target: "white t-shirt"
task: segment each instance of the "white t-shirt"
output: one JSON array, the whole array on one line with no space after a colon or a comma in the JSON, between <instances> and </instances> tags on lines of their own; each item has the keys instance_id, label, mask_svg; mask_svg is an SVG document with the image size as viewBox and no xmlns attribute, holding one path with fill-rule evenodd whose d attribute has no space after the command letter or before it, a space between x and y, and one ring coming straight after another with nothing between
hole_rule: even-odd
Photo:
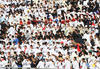
<instances>
[{"instance_id":1,"label":"white t-shirt","mask_svg":"<svg viewBox=\"0 0 100 69\"><path fill-rule=\"evenodd\" d=\"M71 65L70 61L66 60L65 61L65 65L64 63L65 69L71 69Z\"/></svg>"},{"instance_id":2,"label":"white t-shirt","mask_svg":"<svg viewBox=\"0 0 100 69\"><path fill-rule=\"evenodd\" d=\"M37 68L45 68L44 64L46 64L42 61L40 61L37 66Z\"/></svg>"}]
</instances>

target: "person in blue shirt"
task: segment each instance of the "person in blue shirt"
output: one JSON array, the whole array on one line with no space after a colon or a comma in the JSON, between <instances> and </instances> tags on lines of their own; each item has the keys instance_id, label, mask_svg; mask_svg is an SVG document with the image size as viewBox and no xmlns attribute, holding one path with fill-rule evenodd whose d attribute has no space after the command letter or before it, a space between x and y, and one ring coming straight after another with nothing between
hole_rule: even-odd
<instances>
[{"instance_id":1,"label":"person in blue shirt","mask_svg":"<svg viewBox=\"0 0 100 69\"><path fill-rule=\"evenodd\" d=\"M16 37L13 42L16 44L14 45L17 45L19 41L20 40Z\"/></svg>"}]
</instances>

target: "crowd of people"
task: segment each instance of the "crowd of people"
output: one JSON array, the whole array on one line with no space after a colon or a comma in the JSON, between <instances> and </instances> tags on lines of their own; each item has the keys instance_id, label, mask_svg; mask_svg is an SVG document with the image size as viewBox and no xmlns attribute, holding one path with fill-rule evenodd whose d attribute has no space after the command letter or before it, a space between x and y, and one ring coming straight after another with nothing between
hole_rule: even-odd
<instances>
[{"instance_id":1,"label":"crowd of people","mask_svg":"<svg viewBox=\"0 0 100 69\"><path fill-rule=\"evenodd\" d=\"M36 0L32 1L26 0L0 0L0 69L4 67L10 67L17 68L17 67L25 69L26 68L45 68L64 69L100 69L100 15L100 1L98 0Z\"/></svg>"}]
</instances>

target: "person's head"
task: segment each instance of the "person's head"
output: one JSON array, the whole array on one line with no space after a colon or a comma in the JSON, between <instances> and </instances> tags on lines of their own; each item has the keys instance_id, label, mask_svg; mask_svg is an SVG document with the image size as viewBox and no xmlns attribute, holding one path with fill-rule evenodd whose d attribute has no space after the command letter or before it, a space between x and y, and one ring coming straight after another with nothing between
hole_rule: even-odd
<instances>
[{"instance_id":1,"label":"person's head","mask_svg":"<svg viewBox=\"0 0 100 69\"><path fill-rule=\"evenodd\" d=\"M4 44L3 49L5 49L5 45Z\"/></svg>"},{"instance_id":2,"label":"person's head","mask_svg":"<svg viewBox=\"0 0 100 69\"><path fill-rule=\"evenodd\" d=\"M30 53L30 56L34 56L34 54L32 53Z\"/></svg>"},{"instance_id":3,"label":"person's head","mask_svg":"<svg viewBox=\"0 0 100 69\"><path fill-rule=\"evenodd\" d=\"M12 53L8 52L8 56L9 55Z\"/></svg>"},{"instance_id":4,"label":"person's head","mask_svg":"<svg viewBox=\"0 0 100 69\"><path fill-rule=\"evenodd\" d=\"M18 60L16 61L20 62L21 60L18 56Z\"/></svg>"},{"instance_id":5,"label":"person's head","mask_svg":"<svg viewBox=\"0 0 100 69\"><path fill-rule=\"evenodd\" d=\"M92 52L89 52L89 55L92 55Z\"/></svg>"},{"instance_id":6,"label":"person's head","mask_svg":"<svg viewBox=\"0 0 100 69\"><path fill-rule=\"evenodd\" d=\"M68 56L67 58L66 56L66 60L69 60Z\"/></svg>"},{"instance_id":7,"label":"person's head","mask_svg":"<svg viewBox=\"0 0 100 69\"><path fill-rule=\"evenodd\" d=\"M4 52L2 50L1 55L4 55Z\"/></svg>"},{"instance_id":8,"label":"person's head","mask_svg":"<svg viewBox=\"0 0 100 69\"><path fill-rule=\"evenodd\" d=\"M84 51L83 53L82 51L82 55L85 55Z\"/></svg>"},{"instance_id":9,"label":"person's head","mask_svg":"<svg viewBox=\"0 0 100 69\"><path fill-rule=\"evenodd\" d=\"M14 58L12 58L12 62L16 61L16 59Z\"/></svg>"},{"instance_id":10,"label":"person's head","mask_svg":"<svg viewBox=\"0 0 100 69\"><path fill-rule=\"evenodd\" d=\"M39 54L41 57L43 55L41 51Z\"/></svg>"},{"instance_id":11,"label":"person's head","mask_svg":"<svg viewBox=\"0 0 100 69\"><path fill-rule=\"evenodd\" d=\"M26 56L23 56L23 59L26 59Z\"/></svg>"},{"instance_id":12,"label":"person's head","mask_svg":"<svg viewBox=\"0 0 100 69\"><path fill-rule=\"evenodd\" d=\"M30 46L31 50L33 47L31 44Z\"/></svg>"},{"instance_id":13,"label":"person's head","mask_svg":"<svg viewBox=\"0 0 100 69\"><path fill-rule=\"evenodd\" d=\"M14 53L15 54L17 54L15 50Z\"/></svg>"},{"instance_id":14,"label":"person's head","mask_svg":"<svg viewBox=\"0 0 100 69\"><path fill-rule=\"evenodd\" d=\"M50 52L47 52L48 55L50 55Z\"/></svg>"},{"instance_id":15,"label":"person's head","mask_svg":"<svg viewBox=\"0 0 100 69\"><path fill-rule=\"evenodd\" d=\"M1 52L1 48L0 46L0 50Z\"/></svg>"},{"instance_id":16,"label":"person's head","mask_svg":"<svg viewBox=\"0 0 100 69\"><path fill-rule=\"evenodd\" d=\"M100 47L97 47L97 51L100 51Z\"/></svg>"},{"instance_id":17,"label":"person's head","mask_svg":"<svg viewBox=\"0 0 100 69\"><path fill-rule=\"evenodd\" d=\"M39 55L39 53L36 53L37 58Z\"/></svg>"},{"instance_id":18,"label":"person's head","mask_svg":"<svg viewBox=\"0 0 100 69\"><path fill-rule=\"evenodd\" d=\"M85 58L82 58L82 61L85 62Z\"/></svg>"},{"instance_id":19,"label":"person's head","mask_svg":"<svg viewBox=\"0 0 100 69\"><path fill-rule=\"evenodd\" d=\"M75 57L72 59L75 61L78 59Z\"/></svg>"},{"instance_id":20,"label":"person's head","mask_svg":"<svg viewBox=\"0 0 100 69\"><path fill-rule=\"evenodd\" d=\"M9 55L7 59L10 60L11 59Z\"/></svg>"},{"instance_id":21,"label":"person's head","mask_svg":"<svg viewBox=\"0 0 100 69\"><path fill-rule=\"evenodd\" d=\"M60 52L57 53L60 55L62 55L62 53Z\"/></svg>"},{"instance_id":22,"label":"person's head","mask_svg":"<svg viewBox=\"0 0 100 69\"><path fill-rule=\"evenodd\" d=\"M24 48L26 49L27 47L25 44Z\"/></svg>"},{"instance_id":23,"label":"person's head","mask_svg":"<svg viewBox=\"0 0 100 69\"><path fill-rule=\"evenodd\" d=\"M21 49L21 47L22 46L18 45L18 48Z\"/></svg>"}]
</instances>

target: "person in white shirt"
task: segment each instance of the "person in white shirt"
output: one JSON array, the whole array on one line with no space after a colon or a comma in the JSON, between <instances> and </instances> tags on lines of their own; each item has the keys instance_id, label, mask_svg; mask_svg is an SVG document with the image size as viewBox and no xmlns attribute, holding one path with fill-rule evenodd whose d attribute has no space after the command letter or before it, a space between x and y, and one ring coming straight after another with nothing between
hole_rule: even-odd
<instances>
[{"instance_id":1,"label":"person in white shirt","mask_svg":"<svg viewBox=\"0 0 100 69\"><path fill-rule=\"evenodd\" d=\"M20 46L17 47L19 48L15 48L17 49L15 51L17 52L18 56L22 50Z\"/></svg>"},{"instance_id":2,"label":"person in white shirt","mask_svg":"<svg viewBox=\"0 0 100 69\"><path fill-rule=\"evenodd\" d=\"M57 59L58 61L56 64L57 68L59 69L63 69L64 67L64 63L63 58L59 58Z\"/></svg>"},{"instance_id":3,"label":"person in white shirt","mask_svg":"<svg viewBox=\"0 0 100 69\"><path fill-rule=\"evenodd\" d=\"M30 58L28 58L24 56L24 59L22 63L23 67L23 69L26 68L31 68L31 63L29 59Z\"/></svg>"},{"instance_id":4,"label":"person in white shirt","mask_svg":"<svg viewBox=\"0 0 100 69\"><path fill-rule=\"evenodd\" d=\"M47 59L46 63L45 68L55 68L54 64L52 60L53 59Z\"/></svg>"},{"instance_id":5,"label":"person in white shirt","mask_svg":"<svg viewBox=\"0 0 100 69\"><path fill-rule=\"evenodd\" d=\"M71 69L72 65L68 58L69 57L66 57L64 66L66 67L63 69Z\"/></svg>"},{"instance_id":6,"label":"person in white shirt","mask_svg":"<svg viewBox=\"0 0 100 69\"><path fill-rule=\"evenodd\" d=\"M79 69L79 62L78 62L76 57L74 57L72 63L74 69Z\"/></svg>"},{"instance_id":7,"label":"person in white shirt","mask_svg":"<svg viewBox=\"0 0 100 69\"><path fill-rule=\"evenodd\" d=\"M2 58L0 58L1 62L0 60L1 64L0 63L2 69L3 66L4 67L6 67L7 63L7 61Z\"/></svg>"},{"instance_id":8,"label":"person in white shirt","mask_svg":"<svg viewBox=\"0 0 100 69\"><path fill-rule=\"evenodd\" d=\"M37 68L45 68L45 64L43 60L42 60L38 63Z\"/></svg>"},{"instance_id":9,"label":"person in white shirt","mask_svg":"<svg viewBox=\"0 0 100 69\"><path fill-rule=\"evenodd\" d=\"M83 58L80 64L81 68L82 69L87 69L85 58Z\"/></svg>"},{"instance_id":10,"label":"person in white shirt","mask_svg":"<svg viewBox=\"0 0 100 69\"><path fill-rule=\"evenodd\" d=\"M0 36L4 42L1 42L0 40L0 48L1 46L0 54L1 52L0 57L7 59L4 61L0 61L0 66L2 67L6 66L6 63L8 59L7 57L10 56L12 56L17 59L18 58L22 58L23 60L22 65L23 63L23 68L28 67L30 68L31 66L30 65L31 61L28 61L30 60L23 57L22 56L24 55L28 57L28 58L33 54L34 54L34 58L39 58L37 59L41 60L36 67L39 68L55 68L56 66L60 69L64 69L63 68L67 69L71 69L71 67L72 65L74 69L79 69L79 62L82 67L82 69L87 69L86 62L83 60L80 59L84 58L86 59L88 55L88 60L90 67L90 69L94 68L93 66L95 57L98 59L97 52L99 53L99 50L97 50L97 46L98 48L100 44L99 41L99 29L100 26L98 25L100 20L98 20L99 18L99 8L98 10L99 4L99 0L92 0L94 1L84 0L86 1L81 0L77 1L78 0L66 0L67 3L63 3L63 1L61 0L57 2L57 0L50 1L42 0L35 0L33 6L29 5L31 0L0 0L0 26L2 23L5 29L4 28L3 30L1 25L0 33L2 28L3 35L0 34ZM80 53L75 53L77 50L77 48L71 46L78 44L77 39L74 39L74 37L78 37L78 35L76 36L73 35L76 33L72 32L76 30L81 32L77 33L79 34L80 42ZM56 59L56 56L61 56L59 57L65 58L66 56L67 53L70 57L69 59L67 58L66 57L65 61ZM18 38L19 40L19 44L14 44L13 40L14 40L13 36ZM91 37L89 36L92 36L95 44L93 47L95 49L91 49L92 44L91 41ZM12 67L17 67L15 61L12 61ZM90 50L93 52L94 56L89 55L89 51ZM94 67L99 67L100 66L99 63L95 63ZM22 19L23 25L19 25L20 23L20 19ZM76 7L74 7L73 2L75 2L77 3ZM83 51L84 50L88 53L86 56L85 53ZM49 59L46 61L44 61L40 59ZM10 50L11 54L6 55ZM64 20L64 24L60 23ZM29 3L26 4L26 1L29 1ZM14 4L12 5L11 6L11 1ZM77 59L76 61L74 57L77 57ZM2 54L2 51L4 51L4 54ZM58 52L61 52L61 54L58 54ZM68 45L65 46L66 42ZM81 42L81 38L82 40L82 45ZM88 28L85 26L89 26ZM63 48L64 46L65 48L65 49ZM47 53L50 52L50 54ZM77 9L80 8L79 10ZM97 8L96 10L94 9ZM89 32L84 32L87 31ZM98 36L98 37L94 37L97 36ZM59 43L62 42L64 43ZM87 48L82 48L85 47ZM42 54L39 53L41 52ZM80 55L82 56L77 56Z\"/></svg>"},{"instance_id":11,"label":"person in white shirt","mask_svg":"<svg viewBox=\"0 0 100 69\"><path fill-rule=\"evenodd\" d=\"M17 59L13 59L12 62L12 66L13 68L17 68L18 67L16 63L15 64L16 60Z\"/></svg>"}]
</instances>

